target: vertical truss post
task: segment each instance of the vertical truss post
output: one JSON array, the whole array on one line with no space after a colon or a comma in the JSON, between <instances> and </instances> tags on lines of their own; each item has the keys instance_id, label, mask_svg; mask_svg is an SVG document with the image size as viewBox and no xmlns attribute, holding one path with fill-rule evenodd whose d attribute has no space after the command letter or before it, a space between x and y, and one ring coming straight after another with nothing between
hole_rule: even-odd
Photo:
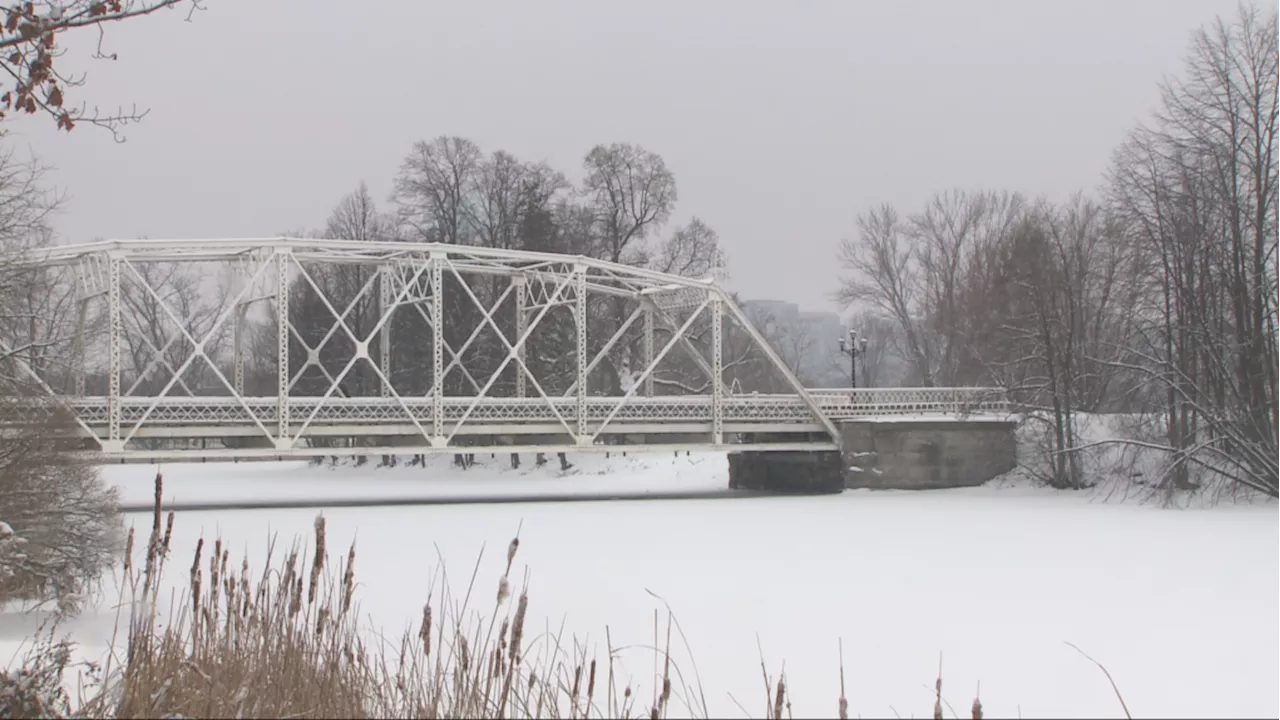
<instances>
[{"instance_id":1,"label":"vertical truss post","mask_svg":"<svg viewBox=\"0 0 1280 720\"><path fill-rule=\"evenodd\" d=\"M78 398L84 397L86 391L85 384L85 325L87 321L88 298L80 297L77 301L77 316L72 365L74 395Z\"/></svg>"},{"instance_id":2,"label":"vertical truss post","mask_svg":"<svg viewBox=\"0 0 1280 720\"><path fill-rule=\"evenodd\" d=\"M383 264L378 266L379 300L379 313L383 323L379 333L379 368L385 381L381 385L381 397L390 397L391 391L391 340L392 320L390 316L394 311L393 304L394 300L391 283L391 266Z\"/></svg>"},{"instance_id":3,"label":"vertical truss post","mask_svg":"<svg viewBox=\"0 0 1280 720\"><path fill-rule=\"evenodd\" d=\"M723 443L724 394L723 373L723 302L717 293L712 300L712 425L712 445L719 445Z\"/></svg>"},{"instance_id":4,"label":"vertical truss post","mask_svg":"<svg viewBox=\"0 0 1280 720\"><path fill-rule=\"evenodd\" d=\"M442 253L433 252L428 261L430 265L431 304L433 409L432 416L432 446L441 447L446 441L443 431L444 412L443 393L443 324L444 320L443 309L443 268L444 262Z\"/></svg>"},{"instance_id":5,"label":"vertical truss post","mask_svg":"<svg viewBox=\"0 0 1280 720\"><path fill-rule=\"evenodd\" d=\"M290 318L289 299L289 263L291 252L288 248L276 248L275 255L276 274L277 330L277 431L276 444L278 449L289 449L292 445L290 434L290 409L289 400L290 378L289 335Z\"/></svg>"},{"instance_id":6,"label":"vertical truss post","mask_svg":"<svg viewBox=\"0 0 1280 720\"><path fill-rule=\"evenodd\" d=\"M644 356L643 360L645 368L652 363L654 352L654 327L653 312L651 307L646 306L643 312L643 350ZM654 378L652 373L645 378L643 392L645 397L652 397L654 393Z\"/></svg>"},{"instance_id":7,"label":"vertical truss post","mask_svg":"<svg viewBox=\"0 0 1280 720\"><path fill-rule=\"evenodd\" d=\"M515 337L512 342L517 341L524 336L527 328L526 305L526 279L522 276L517 276L511 281L515 287ZM515 396L519 398L525 397L527 392L526 374L524 370L526 366L527 357L526 348L528 343L521 343L517 351L517 358L519 362L516 367Z\"/></svg>"},{"instance_id":8,"label":"vertical truss post","mask_svg":"<svg viewBox=\"0 0 1280 720\"><path fill-rule=\"evenodd\" d=\"M235 310L233 318L233 384L235 392L240 395L244 396L244 364L243 337L247 307L242 302Z\"/></svg>"},{"instance_id":9,"label":"vertical truss post","mask_svg":"<svg viewBox=\"0 0 1280 720\"><path fill-rule=\"evenodd\" d=\"M587 355L587 315L586 268L585 264L576 264L574 268L575 300L575 315L577 323L576 342L577 340L576 393L577 444L584 444L590 441L587 422L587 381L586 370L589 361Z\"/></svg>"},{"instance_id":10,"label":"vertical truss post","mask_svg":"<svg viewBox=\"0 0 1280 720\"><path fill-rule=\"evenodd\" d=\"M123 450L123 444L120 440L121 409L121 365L122 343L121 292L121 258L113 252L108 259L107 295L109 320L108 335L108 433L103 449L108 452L119 452Z\"/></svg>"}]
</instances>

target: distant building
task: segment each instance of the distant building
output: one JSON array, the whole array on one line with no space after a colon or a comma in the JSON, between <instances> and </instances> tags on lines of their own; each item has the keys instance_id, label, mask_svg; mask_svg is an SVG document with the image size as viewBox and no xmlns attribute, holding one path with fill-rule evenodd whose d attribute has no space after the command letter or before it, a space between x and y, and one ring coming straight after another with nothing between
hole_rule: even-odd
<instances>
[{"instance_id":1,"label":"distant building","mask_svg":"<svg viewBox=\"0 0 1280 720\"><path fill-rule=\"evenodd\" d=\"M743 308L805 385L812 387L843 387L849 383L847 364L839 350L839 341L847 332L838 314L834 312L801 311L796 304L784 301L763 299L743 301Z\"/></svg>"}]
</instances>

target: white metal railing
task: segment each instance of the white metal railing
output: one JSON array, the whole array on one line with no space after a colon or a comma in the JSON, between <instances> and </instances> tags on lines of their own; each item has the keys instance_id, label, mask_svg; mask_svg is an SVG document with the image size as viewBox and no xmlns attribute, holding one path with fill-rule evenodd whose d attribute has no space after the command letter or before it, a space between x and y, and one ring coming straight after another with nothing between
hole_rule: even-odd
<instances>
[{"instance_id":1,"label":"white metal railing","mask_svg":"<svg viewBox=\"0 0 1280 720\"><path fill-rule=\"evenodd\" d=\"M1008 400L1003 390L990 388L870 388L866 389L816 389L808 391L824 415L833 420L861 417L917 415L931 416L1002 413L1008 412ZM275 423L278 404L275 397L205 397L176 396L163 398L121 397L120 418L121 425L166 426L170 425L193 426L233 423ZM432 398L392 398L370 397L347 398L294 396L288 400L294 422L313 416L312 424L379 424L429 420L434 410ZM464 418L467 424L508 424L556 422L556 416L576 420L577 409L575 397L545 399L537 398L470 397L445 397L442 404L443 420L456 423ZM706 420L713 408L711 396L644 396L628 398L615 413L614 421L656 423ZM725 422L805 422L815 420L799 395L747 393L726 396L722 402ZM109 402L105 397L66 398L64 402L85 425L95 426L107 423ZM619 397L588 397L586 405L587 420L601 421L619 404ZM14 421L20 417L0 415L0 420Z\"/></svg>"}]
</instances>

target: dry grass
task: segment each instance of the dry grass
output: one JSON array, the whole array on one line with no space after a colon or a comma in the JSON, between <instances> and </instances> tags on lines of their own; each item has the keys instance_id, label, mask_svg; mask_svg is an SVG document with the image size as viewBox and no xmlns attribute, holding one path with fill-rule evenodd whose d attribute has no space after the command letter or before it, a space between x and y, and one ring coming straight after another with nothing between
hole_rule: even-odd
<instances>
[{"instance_id":1,"label":"dry grass","mask_svg":"<svg viewBox=\"0 0 1280 720\"><path fill-rule=\"evenodd\" d=\"M24 667L0 675L0 716L167 717L661 718L710 716L693 661L688 677L671 652L673 638L685 645L684 635L669 608L664 623L655 611L652 646L616 648L606 628L606 658L589 657L585 647L548 630L537 632L529 626L527 576L514 600L511 575L520 545L518 535L507 546L505 570L497 582L488 614L471 608L485 594L476 582L479 560L461 599L451 594L445 577L438 577L418 625L393 641L377 638L358 624L359 610L355 598L357 551L354 543L333 567L329 558L324 517L316 517L311 555L297 542L279 557L273 544L264 567L256 572L245 558L236 564L220 539L198 543L190 563L187 593L169 604L177 609L163 617L159 614L161 578L169 566L174 517L160 509L161 478L157 477L155 509L143 567L137 569L131 561L134 537L130 531L124 568L129 597L122 598L116 628L124 633L124 655L95 670L91 691L72 706L49 679L60 677L68 662L65 642L39 645ZM775 681L762 660L763 715L774 720L792 716L784 668ZM654 686L646 698L622 681L621 656L638 650L652 655ZM848 718L841 648L839 696L833 692L832 711ZM943 718L944 701L940 668L932 716ZM982 703L975 697L970 717L983 718Z\"/></svg>"}]
</instances>

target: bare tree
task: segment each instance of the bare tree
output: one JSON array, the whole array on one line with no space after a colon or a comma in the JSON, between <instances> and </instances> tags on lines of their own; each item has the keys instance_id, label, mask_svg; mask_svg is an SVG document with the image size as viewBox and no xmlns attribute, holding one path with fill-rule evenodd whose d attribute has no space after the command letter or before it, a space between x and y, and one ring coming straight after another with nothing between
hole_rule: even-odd
<instances>
[{"instance_id":1,"label":"bare tree","mask_svg":"<svg viewBox=\"0 0 1280 720\"><path fill-rule=\"evenodd\" d=\"M328 238L358 241L395 241L400 239L395 217L379 210L369 191L366 183L361 181L355 190L342 198L327 220L323 234Z\"/></svg>"},{"instance_id":2,"label":"bare tree","mask_svg":"<svg viewBox=\"0 0 1280 720\"><path fill-rule=\"evenodd\" d=\"M10 434L0 445L0 495L5 499L0 515L0 537L0 544L7 546L0 559L0 601L19 600L56 603L61 612L75 612L122 548L123 527L117 512L115 490L104 485L93 465L67 459L65 440L73 425L68 413L51 407L46 416ZM0 406L11 401L0 397Z\"/></svg>"},{"instance_id":3,"label":"bare tree","mask_svg":"<svg viewBox=\"0 0 1280 720\"><path fill-rule=\"evenodd\" d=\"M1233 22L1219 20L1194 35L1184 77L1164 83L1161 109L1149 125L1138 128L1116 155L1111 174L1111 197L1135 247L1145 253L1146 274L1139 279L1155 302L1136 313L1140 321L1126 346L1128 366L1146 374L1162 391L1167 430L1162 445L1170 454L1173 487L1191 485L1191 468L1221 476L1275 496L1280 485L1277 444L1277 289L1276 260L1278 169L1276 154L1277 118L1277 13L1242 7Z\"/></svg>"},{"instance_id":4,"label":"bare tree","mask_svg":"<svg viewBox=\"0 0 1280 720\"><path fill-rule=\"evenodd\" d=\"M987 313L993 280L990 271L994 257L1014 222L1020 217L1024 203L1020 196L1005 192L968 193L957 191L935 195L922 211L903 220L891 206L880 206L858 217L858 235L841 243L840 262L848 274L837 296L844 303L860 303L879 311L899 324L901 353L911 368L911 379L927 386L974 384L986 378L978 349L989 342L996 320Z\"/></svg>"},{"instance_id":5,"label":"bare tree","mask_svg":"<svg viewBox=\"0 0 1280 720\"><path fill-rule=\"evenodd\" d=\"M893 319L899 326L903 357L910 366L912 375L926 386L934 386L938 362L936 347L929 332L923 288L925 283L918 261L919 252L909 236L907 226L894 208L886 203L857 216L857 236L842 240L839 251L839 263L850 274L844 278L837 296L843 304L862 303L874 308Z\"/></svg>"},{"instance_id":6,"label":"bare tree","mask_svg":"<svg viewBox=\"0 0 1280 720\"><path fill-rule=\"evenodd\" d=\"M662 272L686 277L701 278L709 275L723 267L725 261L717 232L700 219L695 216L685 225L677 229L652 255L648 264L653 269Z\"/></svg>"},{"instance_id":7,"label":"bare tree","mask_svg":"<svg viewBox=\"0 0 1280 720\"><path fill-rule=\"evenodd\" d=\"M64 299L53 294L49 274L35 270L20 261L52 242L48 222L61 204L62 196L48 189L45 181L46 167L34 157L20 157L11 147L0 152L0 361L15 355L39 368L55 360L50 351L59 342L66 314L52 311ZM8 366L5 371L10 384L30 380Z\"/></svg>"},{"instance_id":8,"label":"bare tree","mask_svg":"<svg viewBox=\"0 0 1280 720\"><path fill-rule=\"evenodd\" d=\"M595 146L584 158L585 179L582 190L595 216L599 257L617 263L640 260L644 249L639 245L669 220L678 197L675 179L660 156L639 146L625 143Z\"/></svg>"},{"instance_id":9,"label":"bare tree","mask_svg":"<svg viewBox=\"0 0 1280 720\"><path fill-rule=\"evenodd\" d=\"M475 186L482 161L481 151L473 142L464 138L442 136L430 142L417 142L403 163L395 182L394 198L400 208L400 217L420 240L458 244L472 244L475 233L472 190Z\"/></svg>"},{"instance_id":10,"label":"bare tree","mask_svg":"<svg viewBox=\"0 0 1280 720\"><path fill-rule=\"evenodd\" d=\"M136 109L105 113L71 106L66 93L83 85L85 78L64 72L59 61L66 52L59 45L59 39L67 33L87 29L97 29L99 36L94 59L116 59L116 53L107 53L103 45L106 26L151 14L163 9L174 9L185 5L187 20L202 7L200 0L64 0L60 2L15 2L3 8L3 23L0 27L0 67L9 78L8 89L0 95L0 122L15 114L44 114L54 119L59 129L69 131L81 122L107 128L120 140L119 130L127 124L141 119L146 113Z\"/></svg>"},{"instance_id":11,"label":"bare tree","mask_svg":"<svg viewBox=\"0 0 1280 720\"><path fill-rule=\"evenodd\" d=\"M496 151L488 158L479 163L467 192L475 200L466 205L471 225L477 230L477 244L489 247L508 249L517 249L520 243L519 228L526 214L548 208L555 199L571 187L564 175L544 164L525 164L506 151Z\"/></svg>"},{"instance_id":12,"label":"bare tree","mask_svg":"<svg viewBox=\"0 0 1280 720\"><path fill-rule=\"evenodd\" d=\"M46 220L57 204L57 196L43 190L38 162L13 164L12 154L0 156L0 403L5 417L13 419L0 439L0 580L0 601L11 599L57 601L62 611L75 610L83 593L90 588L115 556L120 529L113 493L102 484L94 467L72 461L65 454L72 427L71 415L51 401L32 407L31 398L44 395L35 378L47 380L65 367L67 317L75 315L64 306L70 294L49 270L28 265L29 254L51 242ZM23 412L8 406L23 397Z\"/></svg>"},{"instance_id":13,"label":"bare tree","mask_svg":"<svg viewBox=\"0 0 1280 720\"><path fill-rule=\"evenodd\" d=\"M670 219L678 195L675 179L660 156L639 146L626 143L594 146L585 156L583 166L586 174L580 191L592 215L591 238L592 256L616 263L647 265L650 253L646 241ZM596 375L600 380L595 391L611 395L620 394L622 374L632 365L638 339L637 333L630 333L628 337L617 344ZM626 320L625 302L619 298L599 298L591 307L592 322L588 337L609 338Z\"/></svg>"}]
</instances>

